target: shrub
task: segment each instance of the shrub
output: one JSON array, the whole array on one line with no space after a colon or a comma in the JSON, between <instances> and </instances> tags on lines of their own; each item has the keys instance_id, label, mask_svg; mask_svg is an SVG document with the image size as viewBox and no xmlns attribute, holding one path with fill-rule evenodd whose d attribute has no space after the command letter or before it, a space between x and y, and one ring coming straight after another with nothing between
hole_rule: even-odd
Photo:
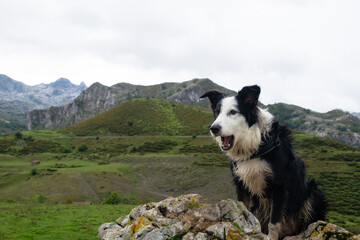
<instances>
[{"instance_id":1,"label":"shrub","mask_svg":"<svg viewBox=\"0 0 360 240\"><path fill-rule=\"evenodd\" d=\"M64 147L62 152L65 153L71 153L71 150L68 148Z\"/></svg>"},{"instance_id":2,"label":"shrub","mask_svg":"<svg viewBox=\"0 0 360 240\"><path fill-rule=\"evenodd\" d=\"M137 148L135 147L133 147L130 151L130 153L133 153L137 152Z\"/></svg>"},{"instance_id":3,"label":"shrub","mask_svg":"<svg viewBox=\"0 0 360 240\"><path fill-rule=\"evenodd\" d=\"M15 139L22 139L23 138L23 134L20 132L16 132L15 135Z\"/></svg>"},{"instance_id":4,"label":"shrub","mask_svg":"<svg viewBox=\"0 0 360 240\"><path fill-rule=\"evenodd\" d=\"M351 124L350 129L352 132L360 133L360 124L356 123L352 123L354 124Z\"/></svg>"},{"instance_id":5,"label":"shrub","mask_svg":"<svg viewBox=\"0 0 360 240\"><path fill-rule=\"evenodd\" d=\"M33 136L29 135L31 136L26 137L24 140L27 142L33 142L34 140Z\"/></svg>"},{"instance_id":6,"label":"shrub","mask_svg":"<svg viewBox=\"0 0 360 240\"><path fill-rule=\"evenodd\" d=\"M106 196L103 200L103 204L117 205L118 204L122 201L121 200L118 195L117 192L108 192Z\"/></svg>"},{"instance_id":7,"label":"shrub","mask_svg":"<svg viewBox=\"0 0 360 240\"><path fill-rule=\"evenodd\" d=\"M347 165L351 167L357 167L358 165L358 163L354 162L349 162Z\"/></svg>"},{"instance_id":8,"label":"shrub","mask_svg":"<svg viewBox=\"0 0 360 240\"><path fill-rule=\"evenodd\" d=\"M64 202L64 204L72 204L73 202L71 198L67 198Z\"/></svg>"},{"instance_id":9,"label":"shrub","mask_svg":"<svg viewBox=\"0 0 360 240\"><path fill-rule=\"evenodd\" d=\"M146 142L142 145L137 148L138 149L134 148L130 151L132 152L136 152L135 151L142 153L151 152L164 152L170 150L174 147L178 145L176 142L167 140L161 140L163 141L153 142Z\"/></svg>"},{"instance_id":10,"label":"shrub","mask_svg":"<svg viewBox=\"0 0 360 240\"><path fill-rule=\"evenodd\" d=\"M57 153L55 152L59 152L63 149L59 148L59 144L55 142L46 140L37 140L35 141L27 142L27 143L21 151L20 149L20 153L23 154L37 153L50 152Z\"/></svg>"},{"instance_id":11,"label":"shrub","mask_svg":"<svg viewBox=\"0 0 360 240\"><path fill-rule=\"evenodd\" d=\"M46 199L42 194L37 194L34 196L34 200L39 203L43 203L47 200Z\"/></svg>"},{"instance_id":12,"label":"shrub","mask_svg":"<svg viewBox=\"0 0 360 240\"><path fill-rule=\"evenodd\" d=\"M35 168L33 168L30 173L32 176L36 175L37 173L37 169Z\"/></svg>"},{"instance_id":13,"label":"shrub","mask_svg":"<svg viewBox=\"0 0 360 240\"><path fill-rule=\"evenodd\" d=\"M97 165L106 165L111 163L107 161L102 161L97 163L99 164Z\"/></svg>"},{"instance_id":14,"label":"shrub","mask_svg":"<svg viewBox=\"0 0 360 240\"><path fill-rule=\"evenodd\" d=\"M75 100L75 102L76 106L80 109L83 109L84 107L84 101L79 100Z\"/></svg>"},{"instance_id":15,"label":"shrub","mask_svg":"<svg viewBox=\"0 0 360 240\"><path fill-rule=\"evenodd\" d=\"M335 127L337 128L336 129L342 132L346 132L347 130L347 128L345 126L339 125Z\"/></svg>"},{"instance_id":16,"label":"shrub","mask_svg":"<svg viewBox=\"0 0 360 240\"><path fill-rule=\"evenodd\" d=\"M87 145L84 144L82 145L78 148L79 153L80 152L84 152L88 150L88 149Z\"/></svg>"},{"instance_id":17,"label":"shrub","mask_svg":"<svg viewBox=\"0 0 360 240\"><path fill-rule=\"evenodd\" d=\"M3 139L5 138L1 139L0 140L0 153L4 153L8 151L8 148L14 144L15 140L11 139L12 140L8 139Z\"/></svg>"}]
</instances>

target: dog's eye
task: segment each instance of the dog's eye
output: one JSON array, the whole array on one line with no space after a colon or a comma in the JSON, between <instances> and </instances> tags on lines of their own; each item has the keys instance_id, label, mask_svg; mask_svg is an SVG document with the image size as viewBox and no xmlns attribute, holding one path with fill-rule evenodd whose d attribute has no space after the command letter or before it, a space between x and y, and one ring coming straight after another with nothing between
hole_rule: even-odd
<instances>
[{"instance_id":1,"label":"dog's eye","mask_svg":"<svg viewBox=\"0 0 360 240\"><path fill-rule=\"evenodd\" d=\"M238 113L236 110L231 110L229 113L229 115L234 115Z\"/></svg>"}]
</instances>

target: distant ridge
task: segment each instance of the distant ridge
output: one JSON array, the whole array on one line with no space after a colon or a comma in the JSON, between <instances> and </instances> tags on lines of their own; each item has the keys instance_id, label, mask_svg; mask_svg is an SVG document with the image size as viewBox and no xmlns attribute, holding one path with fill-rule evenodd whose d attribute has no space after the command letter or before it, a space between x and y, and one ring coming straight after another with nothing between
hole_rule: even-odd
<instances>
[{"instance_id":1,"label":"distant ridge","mask_svg":"<svg viewBox=\"0 0 360 240\"><path fill-rule=\"evenodd\" d=\"M360 119L347 112L338 109L330 111L326 113L319 113L293 105L282 103L278 103L276 104L271 104L266 106L271 113L280 120L280 122L289 126L290 128L310 134L322 137L325 137L337 140L360 149Z\"/></svg>"},{"instance_id":2,"label":"distant ridge","mask_svg":"<svg viewBox=\"0 0 360 240\"><path fill-rule=\"evenodd\" d=\"M359 118L360 118L360 113L358 112L352 112L351 114Z\"/></svg>"},{"instance_id":3,"label":"distant ridge","mask_svg":"<svg viewBox=\"0 0 360 240\"><path fill-rule=\"evenodd\" d=\"M167 100L180 103L185 103L204 107L208 107L208 101L200 101L199 96L209 89L217 89L228 94L235 94L235 92L220 86L208 79L194 79L180 83L166 83L149 86L135 85L124 83L116 84L110 87L105 86L99 83L95 83L82 93L72 102L63 106L50 108L45 110L33 110L28 113L28 129L57 129L70 126L95 116L120 104L131 99L142 98L150 98Z\"/></svg>"},{"instance_id":4,"label":"distant ridge","mask_svg":"<svg viewBox=\"0 0 360 240\"><path fill-rule=\"evenodd\" d=\"M34 109L43 109L48 108L51 106L60 106L69 103L83 91L87 88L84 82L79 85L72 84L71 81L65 78L61 78L54 82L49 84L39 84L34 86L30 86L15 80L3 74L0 74L0 135L10 131L26 130L27 111Z\"/></svg>"},{"instance_id":5,"label":"distant ridge","mask_svg":"<svg viewBox=\"0 0 360 240\"><path fill-rule=\"evenodd\" d=\"M30 86L12 79L6 75L0 74L0 100L11 102L17 101L24 102L24 106L28 106L28 110L37 109L42 109L47 108L51 106L60 106L70 102L76 97L84 90L88 87L83 83L79 85L72 84L71 81L65 78L61 78L52 83L46 84L39 84L34 86Z\"/></svg>"}]
</instances>

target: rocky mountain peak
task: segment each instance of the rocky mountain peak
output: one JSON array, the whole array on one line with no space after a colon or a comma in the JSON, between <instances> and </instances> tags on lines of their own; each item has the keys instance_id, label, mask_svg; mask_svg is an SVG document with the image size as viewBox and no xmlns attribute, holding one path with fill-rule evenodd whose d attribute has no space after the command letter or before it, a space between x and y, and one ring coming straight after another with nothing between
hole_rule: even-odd
<instances>
[{"instance_id":1,"label":"rocky mountain peak","mask_svg":"<svg viewBox=\"0 0 360 240\"><path fill-rule=\"evenodd\" d=\"M85 83L83 82L82 81L80 85L73 84L69 79L65 78L60 78L54 82L49 84L52 87L58 90L61 89L78 89L80 92L86 89L87 87Z\"/></svg>"},{"instance_id":2,"label":"rocky mountain peak","mask_svg":"<svg viewBox=\"0 0 360 240\"><path fill-rule=\"evenodd\" d=\"M86 87L86 84L82 81L79 86L86 89L87 85Z\"/></svg>"},{"instance_id":3,"label":"rocky mountain peak","mask_svg":"<svg viewBox=\"0 0 360 240\"><path fill-rule=\"evenodd\" d=\"M53 87L60 88L69 88L74 86L75 85L71 83L71 81L65 78L59 78L59 79L55 81L55 82L51 84Z\"/></svg>"},{"instance_id":4,"label":"rocky mountain peak","mask_svg":"<svg viewBox=\"0 0 360 240\"><path fill-rule=\"evenodd\" d=\"M83 83L79 85L72 84L71 81L65 78L61 78L54 82L49 84L44 84L44 83L32 86L27 85L21 82L19 82L3 74L0 74L0 100L2 103L0 110L0 119L6 120L14 118L25 123L27 110L40 109L48 108L52 106L60 106L69 103L79 96L81 92L87 88L85 84Z\"/></svg>"},{"instance_id":5,"label":"rocky mountain peak","mask_svg":"<svg viewBox=\"0 0 360 240\"><path fill-rule=\"evenodd\" d=\"M98 88L108 88L108 87L98 82L96 82L92 84L89 88L89 89Z\"/></svg>"},{"instance_id":6,"label":"rocky mountain peak","mask_svg":"<svg viewBox=\"0 0 360 240\"><path fill-rule=\"evenodd\" d=\"M26 89L26 85L20 82L16 81L5 75L1 74L0 75L0 91L3 92L16 92L21 93L25 91Z\"/></svg>"}]
</instances>

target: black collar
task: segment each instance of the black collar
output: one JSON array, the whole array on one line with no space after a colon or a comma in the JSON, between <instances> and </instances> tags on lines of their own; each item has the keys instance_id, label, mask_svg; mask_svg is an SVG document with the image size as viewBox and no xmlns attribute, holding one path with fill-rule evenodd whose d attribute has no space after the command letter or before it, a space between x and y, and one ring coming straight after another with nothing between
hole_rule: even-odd
<instances>
[{"instance_id":1,"label":"black collar","mask_svg":"<svg viewBox=\"0 0 360 240\"><path fill-rule=\"evenodd\" d=\"M245 159L245 161L251 160L257 158L259 158L269 153L275 149L280 147L281 144L279 136L277 133L273 133L263 139L263 142L259 147L258 151L250 156L250 157ZM237 164L236 161L232 160L231 161L232 166L236 169L237 168ZM293 148L292 149L292 153L295 158L296 156L296 154Z\"/></svg>"},{"instance_id":2,"label":"black collar","mask_svg":"<svg viewBox=\"0 0 360 240\"><path fill-rule=\"evenodd\" d=\"M275 133L268 136L267 135L266 139L264 139L262 144L259 147L258 151L250 156L248 160L259 158L267 154L277 148L280 147L281 144L279 136L277 133Z\"/></svg>"}]
</instances>

